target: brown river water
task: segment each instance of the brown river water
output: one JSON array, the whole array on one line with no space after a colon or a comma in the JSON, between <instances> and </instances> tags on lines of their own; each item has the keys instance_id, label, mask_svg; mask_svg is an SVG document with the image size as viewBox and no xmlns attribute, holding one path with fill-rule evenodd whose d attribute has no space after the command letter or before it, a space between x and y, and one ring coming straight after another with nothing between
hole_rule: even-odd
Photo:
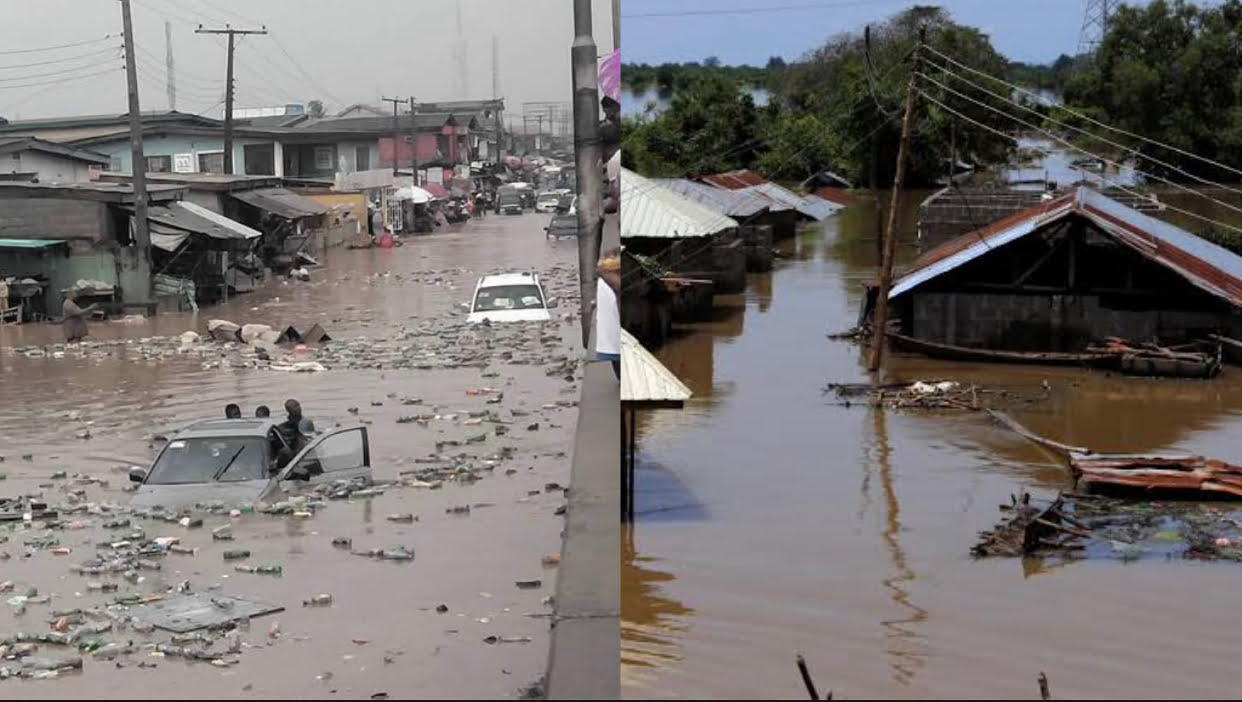
<instances>
[{"instance_id":1,"label":"brown river water","mask_svg":"<svg viewBox=\"0 0 1242 702\"><path fill-rule=\"evenodd\" d=\"M794 655L804 653L821 694L832 689L837 698L1038 698L1037 675L1046 671L1054 698L1220 698L1237 696L1237 652L1242 644L1242 616L1235 612L1242 566L1179 560L1099 558L1055 564L1009 559L974 560L969 553L977 533L997 523L999 505L1024 488L1041 497L1070 487L1067 473L1034 445L979 415L881 411L862 406L845 407L821 390L827 383L867 381L859 346L825 337L855 325L862 282L874 275L876 252L873 211L864 203L781 245L789 256L770 274L752 275L746 293L725 300L714 321L684 330L657 354L696 394L683 410L659 410L640 415L635 523L622 540L622 682L626 698L805 698ZM1242 419L1242 370L1232 366L1213 382L1126 378L1086 370L949 363L898 354L887 358L883 380L948 379L1036 394L1047 381L1050 399L1011 411L1015 418L1048 438L1107 451L1177 450L1237 460ZM913 231L915 193L906 198L904 231ZM912 241L901 246L902 261L917 253Z\"/></svg>"},{"instance_id":2,"label":"brown river water","mask_svg":"<svg viewBox=\"0 0 1242 702\"><path fill-rule=\"evenodd\" d=\"M389 250L332 250L308 282L275 280L261 290L197 314L165 314L142 324L93 323L88 341L131 340L129 347L103 346L32 359L15 349L59 342L60 327L42 324L0 328L0 494L0 498L41 491L51 503L63 503L68 480L49 480L54 471L107 479L107 488L89 487L88 499L125 505L126 464L150 462L158 446L151 437L195 420L222 416L224 404L237 401L247 416L262 403L281 416L284 399L295 396L320 430L361 421L367 423L376 480L393 480L436 451L435 441L488 433L485 442L444 449L444 453L491 454L509 445L514 454L473 485L446 481L441 490L394 487L378 497L330 501L309 520L265 514L207 515L202 529L138 518L148 537L171 535L200 550L196 555L167 554L137 587L120 580L121 592L156 593L187 579L199 593L218 583L221 593L283 606L286 611L253 620L237 665L226 668L138 651L118 659L120 666L86 656L85 670L53 679L0 681L4 697L91 698L367 697L382 691L394 698L510 698L545 672L548 647L548 597L555 589L556 571L540 564L544 555L559 553L564 495L547 483L568 484L570 440L575 423L578 379L546 374L544 365L511 363L500 358L507 337L497 338L488 367L414 367L352 368L332 363L324 373L291 373L218 363L236 357L220 345L195 353L142 354L146 338L204 329L209 318L305 328L318 321L338 340L364 338L359 347L407 345L394 339L404 327L432 329L461 324L478 275L506 270L536 270L561 303L542 354L575 357L576 251L573 241L545 241L546 214L476 220ZM53 596L51 604L30 605L22 616L0 607L0 632L48 632L50 610L95 607L111 596L86 591L87 579L68 568L95 555L95 543L117 539L99 528L105 517L69 514L64 519L88 521L87 529L53 532L73 553L62 557L22 546L29 533L0 524L1 579ZM416 552L413 562L373 560L332 547L333 537L351 537L355 550L405 545ZM248 564L282 564L282 578L236 572L221 554L232 547L252 550ZM505 436L495 436L492 424L468 425L463 410L493 409L510 424ZM158 630L154 633L113 632L102 637L141 646L168 639ZM503 402L493 406L465 391L486 386L504 390ZM212 542L210 527L233 521L234 542ZM321 592L334 595L332 607L304 608L301 602ZM426 425L396 422L401 415L440 413ZM408 511L420 517L413 525L390 522L385 516ZM484 643L491 636L530 637L529 643ZM518 589L516 580L542 579L540 588ZM445 513L456 505L474 505L468 516ZM447 345L440 357L475 351ZM61 654L63 647L41 646L40 653ZM421 405L404 406L401 398L420 398ZM528 410L529 416L509 417L512 409ZM268 635L278 621L279 638Z\"/></svg>"}]
</instances>

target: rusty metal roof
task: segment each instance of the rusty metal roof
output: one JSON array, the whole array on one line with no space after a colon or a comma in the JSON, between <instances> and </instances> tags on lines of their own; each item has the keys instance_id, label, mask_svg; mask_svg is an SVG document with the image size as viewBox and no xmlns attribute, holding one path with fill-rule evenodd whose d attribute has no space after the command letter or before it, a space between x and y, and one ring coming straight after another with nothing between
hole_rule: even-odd
<instances>
[{"instance_id":1,"label":"rusty metal roof","mask_svg":"<svg viewBox=\"0 0 1242 702\"><path fill-rule=\"evenodd\" d=\"M771 182L755 171L745 169L700 177L702 181L718 188L729 190L740 190L764 197L773 203L779 203L780 207L772 206L771 210L795 209L801 214L816 220L822 220L841 209L844 205L816 196L802 196L776 183Z\"/></svg>"},{"instance_id":2,"label":"rusty metal roof","mask_svg":"<svg viewBox=\"0 0 1242 702\"><path fill-rule=\"evenodd\" d=\"M998 247L1026 236L1053 222L1072 215L1082 216L1090 221L1103 233L1130 247L1147 258L1179 274L1193 285L1238 307L1242 307L1242 257L1165 221L1157 219L1118 202L1090 188L1081 186L1062 197L1040 204L948 241L917 258L895 283L888 298L895 298Z\"/></svg>"},{"instance_id":3,"label":"rusty metal roof","mask_svg":"<svg viewBox=\"0 0 1242 702\"><path fill-rule=\"evenodd\" d=\"M700 177L703 181L717 187L729 189L741 189L769 182L761 175L751 170L743 169Z\"/></svg>"}]
</instances>

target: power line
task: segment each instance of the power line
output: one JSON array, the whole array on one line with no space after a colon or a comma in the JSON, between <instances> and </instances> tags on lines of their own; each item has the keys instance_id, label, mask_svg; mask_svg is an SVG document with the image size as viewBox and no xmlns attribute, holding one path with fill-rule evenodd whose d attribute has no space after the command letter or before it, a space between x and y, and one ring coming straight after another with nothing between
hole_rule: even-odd
<instances>
[{"instance_id":1,"label":"power line","mask_svg":"<svg viewBox=\"0 0 1242 702\"><path fill-rule=\"evenodd\" d=\"M101 55L110 52L116 51L122 48L120 45L111 47L95 51L62 58L30 63L0 66L0 70L12 70L36 66L53 64Z\"/></svg>"},{"instance_id":2,"label":"power line","mask_svg":"<svg viewBox=\"0 0 1242 702\"><path fill-rule=\"evenodd\" d=\"M1044 116L1036 110L999 93L995 93L973 82L946 68L929 61L929 65L935 66L947 74L992 96L1006 101L1015 106L1061 127L1072 130L1152 162L1160 166L1171 170L1205 185L1223 189L1242 195L1242 191L1226 185L1209 180L1183 170L1133 148L1108 139L1076 126L1058 120L1050 116ZM934 83L951 91L953 91L927 76L923 76Z\"/></svg>"},{"instance_id":3,"label":"power line","mask_svg":"<svg viewBox=\"0 0 1242 702\"><path fill-rule=\"evenodd\" d=\"M5 83L15 81L26 81L30 79L70 74L98 66L101 63L97 61L90 64L86 64L72 67L60 70L41 73L35 73L19 76L0 78L0 83ZM114 58L120 58L119 56Z\"/></svg>"},{"instance_id":4,"label":"power line","mask_svg":"<svg viewBox=\"0 0 1242 702\"><path fill-rule=\"evenodd\" d=\"M263 24L263 23L235 12L219 6L214 3L207 0L199 0L200 3L211 8L217 12L223 13L247 23L252 24Z\"/></svg>"},{"instance_id":5,"label":"power line","mask_svg":"<svg viewBox=\"0 0 1242 702\"><path fill-rule=\"evenodd\" d=\"M849 0L842 2L820 2L784 5L772 5L743 8L688 11L645 13L622 15L622 19L667 18L678 17L751 14L759 14L777 12L873 5L885 2L893 2L897 0Z\"/></svg>"},{"instance_id":6,"label":"power line","mask_svg":"<svg viewBox=\"0 0 1242 702\"><path fill-rule=\"evenodd\" d=\"M1121 168L1122 164L1089 151L1049 131L1020 119L1008 113L1001 109L961 93L940 83L920 72L917 75L930 81L954 94L1010 119L1027 128L1041 133L1076 151L1111 165ZM1203 197L1208 200L1223 207L1242 213L1242 209L1211 197L1205 193L1187 187L1169 179L1134 168L1134 172L1156 179L1189 193Z\"/></svg>"},{"instance_id":7,"label":"power line","mask_svg":"<svg viewBox=\"0 0 1242 702\"><path fill-rule=\"evenodd\" d=\"M1004 85L1036 99L1048 106L1062 110L1078 118L1114 132L1138 139L1147 143L1164 148L1201 161L1242 176L1242 170L1230 166L1159 141L1116 127L1106 124L1087 115L1064 106L1055 104L1046 97L1004 80L985 72L962 63L927 44L926 48L950 62L964 69Z\"/></svg>"},{"instance_id":8,"label":"power line","mask_svg":"<svg viewBox=\"0 0 1242 702\"><path fill-rule=\"evenodd\" d=\"M59 84L115 72L119 70L123 70L124 66L119 66L96 72L67 77L55 80L38 82L18 85L0 85L0 90L17 89L29 87L34 87Z\"/></svg>"},{"instance_id":9,"label":"power line","mask_svg":"<svg viewBox=\"0 0 1242 702\"><path fill-rule=\"evenodd\" d=\"M325 89L315 81L289 53L277 36L273 34L272 38L275 45L294 66L306 79L310 85L327 97L340 104L345 105L343 101Z\"/></svg>"},{"instance_id":10,"label":"power line","mask_svg":"<svg viewBox=\"0 0 1242 702\"><path fill-rule=\"evenodd\" d=\"M1020 140L1012 135L978 121L955 110L929 95L926 91L919 89L919 94L924 98L960 118L1003 137L1020 144ZM1165 208L1202 220L1208 223L1242 233L1242 229L1198 214L1190 211L1181 209L1163 202ZM1101 180L1126 193L1142 199L1152 199L1107 178L1102 174L1098 176ZM1052 155L1052 151L1031 146L1032 150L1042 152L1045 156Z\"/></svg>"},{"instance_id":11,"label":"power line","mask_svg":"<svg viewBox=\"0 0 1242 702\"><path fill-rule=\"evenodd\" d=\"M111 38L119 37L121 35L109 33L99 38L80 42L37 48L18 50L0 51L0 55L11 55L52 51L67 48L82 46L105 41Z\"/></svg>"}]
</instances>

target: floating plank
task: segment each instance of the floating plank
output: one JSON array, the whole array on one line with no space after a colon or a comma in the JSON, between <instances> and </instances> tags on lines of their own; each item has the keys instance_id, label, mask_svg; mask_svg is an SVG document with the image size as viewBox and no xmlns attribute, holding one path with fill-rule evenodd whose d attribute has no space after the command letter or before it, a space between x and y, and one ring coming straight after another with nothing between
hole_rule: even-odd
<instances>
[{"instance_id":1,"label":"floating plank","mask_svg":"<svg viewBox=\"0 0 1242 702\"><path fill-rule=\"evenodd\" d=\"M136 618L149 623L158 628L177 633L184 633L241 619L247 619L283 611L283 607L217 594L200 593L170 597L165 600L135 607L133 611Z\"/></svg>"}]
</instances>

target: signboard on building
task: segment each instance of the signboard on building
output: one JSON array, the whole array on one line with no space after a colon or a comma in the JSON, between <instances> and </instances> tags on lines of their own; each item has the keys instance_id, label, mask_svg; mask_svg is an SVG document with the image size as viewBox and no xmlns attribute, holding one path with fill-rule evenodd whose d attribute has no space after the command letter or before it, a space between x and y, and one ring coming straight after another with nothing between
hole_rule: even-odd
<instances>
[{"instance_id":1,"label":"signboard on building","mask_svg":"<svg viewBox=\"0 0 1242 702\"><path fill-rule=\"evenodd\" d=\"M194 172L194 158L192 153L184 153L182 154L175 154L173 158L173 172L180 173L190 173Z\"/></svg>"},{"instance_id":2,"label":"signboard on building","mask_svg":"<svg viewBox=\"0 0 1242 702\"><path fill-rule=\"evenodd\" d=\"M444 181L443 167L429 167L426 172L426 182L440 184L438 185L443 185Z\"/></svg>"}]
</instances>

